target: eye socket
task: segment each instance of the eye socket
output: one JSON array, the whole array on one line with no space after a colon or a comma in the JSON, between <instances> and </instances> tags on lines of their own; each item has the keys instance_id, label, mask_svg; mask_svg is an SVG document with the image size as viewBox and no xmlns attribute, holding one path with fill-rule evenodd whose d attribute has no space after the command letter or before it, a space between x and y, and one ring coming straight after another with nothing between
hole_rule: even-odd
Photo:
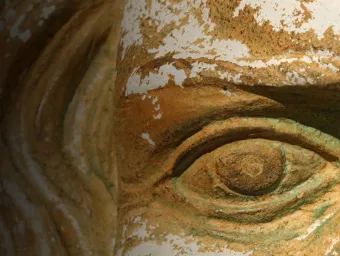
<instances>
[{"instance_id":1,"label":"eye socket","mask_svg":"<svg viewBox=\"0 0 340 256\"><path fill-rule=\"evenodd\" d=\"M339 167L334 163L340 159L340 142L335 138L287 119L251 118L234 118L212 124L185 141L178 149L173 158L168 172L172 177L174 192L205 215L231 219L238 221L257 222L268 221L293 209L315 195L324 188L339 182Z\"/></svg>"}]
</instances>

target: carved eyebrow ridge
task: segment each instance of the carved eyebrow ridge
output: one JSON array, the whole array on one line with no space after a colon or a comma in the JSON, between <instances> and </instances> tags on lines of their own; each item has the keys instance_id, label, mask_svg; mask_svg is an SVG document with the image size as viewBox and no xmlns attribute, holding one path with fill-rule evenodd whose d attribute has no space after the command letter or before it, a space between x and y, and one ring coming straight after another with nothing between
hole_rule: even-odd
<instances>
[{"instance_id":1,"label":"carved eyebrow ridge","mask_svg":"<svg viewBox=\"0 0 340 256\"><path fill-rule=\"evenodd\" d=\"M268 87L276 87L289 86L290 88L295 87L323 87L340 85L340 77L337 72L330 73L327 75L328 79L319 79L313 80L307 78L314 77L323 77L325 72L321 67L318 67L319 64L331 65L340 68L338 57L330 57L324 58L320 56L317 58L327 60L324 62L316 62L317 66L311 66L311 54L308 58L309 62L303 59L310 55L301 55L289 57L285 56L269 56L258 59L253 59L243 58L239 59L239 63L235 63L227 61L204 58L194 59L174 58L175 53L170 53L164 56L154 59L143 64L138 67L138 72L143 76L152 71L154 72L159 69L162 65L171 64L178 69L186 69L190 72L194 64L198 63L206 65L214 65L214 69L211 71L221 71L233 74L239 74L245 79L242 83L236 82L239 84L249 86L260 85ZM303 78L304 82L297 82L292 78L293 82L290 83L286 80L291 74ZM261 72L265 70L267 71L259 77L275 77L275 79L270 82L261 79L257 76L258 72ZM286 65L284 69L279 68L282 63ZM309 73L301 72L301 70L310 70ZM294 63L298 61L298 65L289 65L290 63ZM218 76L218 79L223 80L223 78ZM263 63L263 65L255 64L256 63ZM228 83L235 83L232 81L228 81Z\"/></svg>"}]
</instances>

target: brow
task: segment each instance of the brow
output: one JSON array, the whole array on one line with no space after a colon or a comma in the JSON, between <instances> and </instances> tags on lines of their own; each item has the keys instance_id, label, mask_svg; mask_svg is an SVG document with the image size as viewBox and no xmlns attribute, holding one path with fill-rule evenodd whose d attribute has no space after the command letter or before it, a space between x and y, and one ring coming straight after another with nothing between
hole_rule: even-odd
<instances>
[{"instance_id":1,"label":"brow","mask_svg":"<svg viewBox=\"0 0 340 256\"><path fill-rule=\"evenodd\" d=\"M324 87L305 87L291 86L281 87L259 86L251 86L237 85L236 87L242 90L268 98L282 104L282 109L266 107L268 108L255 110L246 105L245 108L238 111L232 116L246 117L260 117L283 118L288 118L305 125L309 126L340 139L340 130L337 125L340 120L340 85L331 85ZM198 117L178 126L175 131L167 130L162 137L167 141L171 142L171 147L176 147L185 139L194 134L205 126L213 122L223 120L231 117L227 111L221 112L217 111L214 113ZM196 85L197 86L212 86L219 87L224 86L227 88L235 88L235 85L228 85L219 82L213 83L210 80L210 84Z\"/></svg>"},{"instance_id":2,"label":"brow","mask_svg":"<svg viewBox=\"0 0 340 256\"><path fill-rule=\"evenodd\" d=\"M240 62L249 63L249 67L245 64L240 66L236 63L226 61L203 58L199 59L177 59L173 57L175 53L169 53L162 57L156 58L141 65L138 70L142 75L147 75L152 70L154 71L159 69L163 65L172 63L178 70L183 68L191 70L194 63L198 62L204 64L208 64L217 65L219 70L220 68L224 72L229 72L237 74L237 73L241 72L242 77L250 81L244 82L251 86L256 86L260 84L269 87L282 87L287 81L287 74L289 73L301 75L299 70L308 70L310 67L310 62L306 62L301 56L292 58L293 59L297 59L292 62L298 61L298 65L294 67L287 67L285 71L279 71L278 66L270 71L269 77L274 77L277 79L269 83L263 82L259 83L260 79L256 75L259 67L259 70L273 68L271 67L279 64L270 65L266 67L265 64L274 58L278 64L283 59L282 64L288 63L287 58L280 58L274 56L257 60L259 62L263 61L264 66L259 65L258 68L253 62L257 62L256 61L248 59L240 59ZM288 87L304 87L308 88L313 87L322 87L322 88L330 86L335 87L336 90L339 90L340 81L340 77L338 73L335 73L323 81L315 81L311 84L306 77L302 75L301 78L305 81L306 85L302 84L289 84ZM339 59L328 57L326 65L339 66ZM315 68L311 71L315 77L321 77L325 74L320 70ZM253 63L256 66L252 66Z\"/></svg>"}]
</instances>

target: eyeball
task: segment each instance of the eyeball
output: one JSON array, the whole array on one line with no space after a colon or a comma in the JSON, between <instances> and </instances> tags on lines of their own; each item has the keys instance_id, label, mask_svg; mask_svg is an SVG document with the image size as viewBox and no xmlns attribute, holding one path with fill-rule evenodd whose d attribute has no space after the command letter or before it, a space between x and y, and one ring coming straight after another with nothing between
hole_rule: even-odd
<instances>
[{"instance_id":1,"label":"eyeball","mask_svg":"<svg viewBox=\"0 0 340 256\"><path fill-rule=\"evenodd\" d=\"M309 177L325 166L326 161L315 153L301 147L282 142L263 139L248 139L229 143L201 157L197 160L179 177L178 182L192 189L201 193L208 193L213 196L211 190L217 191L222 189L228 194L232 195L257 196L273 193L278 193L291 188L296 185L304 181ZM219 198L221 196L216 192Z\"/></svg>"},{"instance_id":2,"label":"eyeball","mask_svg":"<svg viewBox=\"0 0 340 256\"><path fill-rule=\"evenodd\" d=\"M272 143L268 143L263 140L245 140L229 144L214 151L212 154L215 160L216 171L221 181L230 189L244 195L258 195L265 194L277 186L284 172L284 155L279 146Z\"/></svg>"}]
</instances>

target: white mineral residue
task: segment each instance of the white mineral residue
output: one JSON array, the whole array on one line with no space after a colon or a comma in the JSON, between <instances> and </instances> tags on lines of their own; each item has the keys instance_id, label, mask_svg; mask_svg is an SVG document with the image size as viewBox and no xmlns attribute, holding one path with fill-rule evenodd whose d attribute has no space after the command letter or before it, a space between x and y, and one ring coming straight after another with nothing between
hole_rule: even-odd
<instances>
[{"instance_id":1,"label":"white mineral residue","mask_svg":"<svg viewBox=\"0 0 340 256\"><path fill-rule=\"evenodd\" d=\"M129 77L126 88L125 95L127 96L131 94L144 94L151 90L157 89L166 86L170 79L174 78L175 84L182 87L182 83L186 78L186 73L182 70L178 70L171 64L167 64L160 67L157 73L150 73L142 79L140 74L138 73L138 69L135 69L131 76Z\"/></svg>"},{"instance_id":2,"label":"white mineral residue","mask_svg":"<svg viewBox=\"0 0 340 256\"><path fill-rule=\"evenodd\" d=\"M124 255L130 256L151 255L159 255L166 256L181 255L185 256L189 255L196 256L250 256L254 253L252 251L246 252L240 252L229 249L226 247L221 248L217 248L216 245L209 248L204 248L204 245L197 240L196 240L191 236L187 236L186 237L184 233L182 236L170 234L165 235L165 237L161 242L157 241L152 241L152 230L157 227L148 227L147 221L142 220L140 217L136 217L132 223L139 224L139 227L128 237L143 240L143 242L135 247L127 251ZM119 249L117 256L122 256L123 249Z\"/></svg>"},{"instance_id":3,"label":"white mineral residue","mask_svg":"<svg viewBox=\"0 0 340 256\"><path fill-rule=\"evenodd\" d=\"M150 145L155 146L156 144L155 143L151 138L149 134L150 133L144 133L140 136L147 141Z\"/></svg>"},{"instance_id":4,"label":"white mineral residue","mask_svg":"<svg viewBox=\"0 0 340 256\"><path fill-rule=\"evenodd\" d=\"M234 17L238 16L243 9L247 6L258 9L255 16L256 21L261 25L268 21L272 25L274 30L278 31L283 30L289 32L300 33L304 33L310 30L314 30L319 40L323 39L325 32L330 28L332 28L335 34L340 34L340 25L339 4L339 0L315 0L308 3L297 0L284 1L280 0L242 0L234 12ZM312 14L310 19L306 19L306 13L305 9Z\"/></svg>"}]
</instances>

